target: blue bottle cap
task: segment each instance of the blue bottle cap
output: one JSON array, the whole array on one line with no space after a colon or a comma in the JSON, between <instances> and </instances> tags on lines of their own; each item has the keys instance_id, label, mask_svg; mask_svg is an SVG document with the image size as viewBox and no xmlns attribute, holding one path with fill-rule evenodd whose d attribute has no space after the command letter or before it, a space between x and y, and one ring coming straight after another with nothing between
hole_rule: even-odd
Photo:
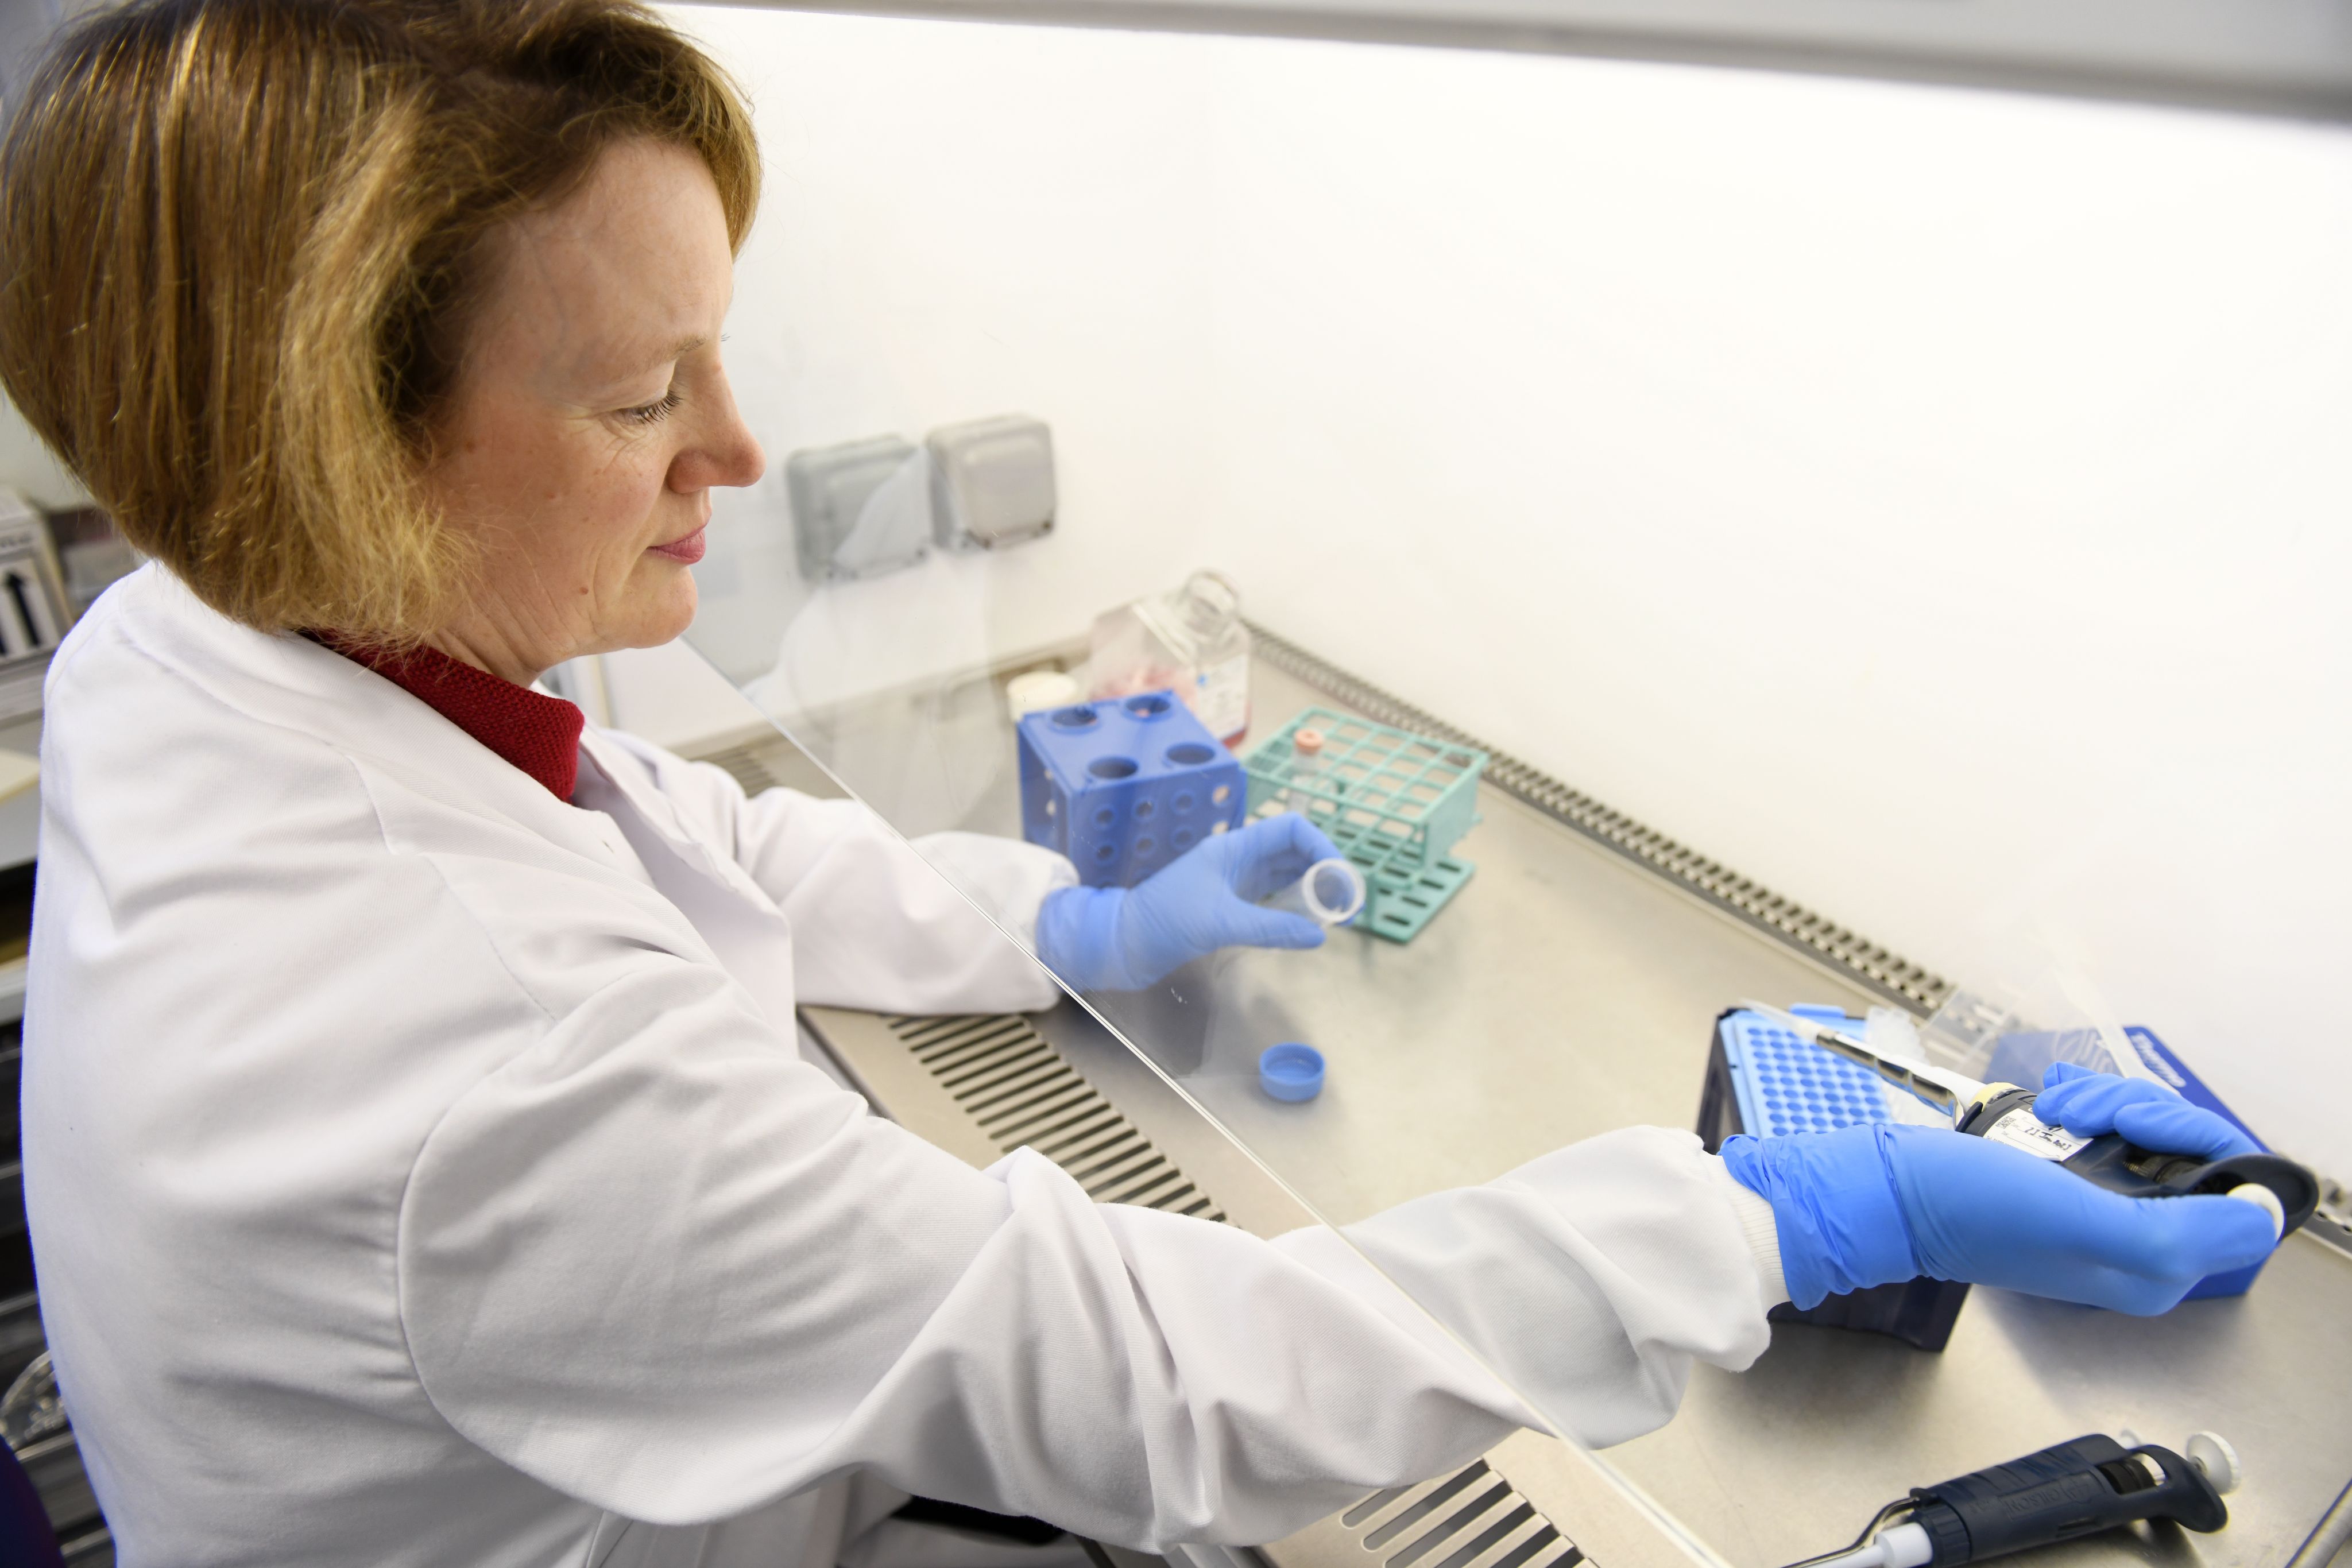
<instances>
[{"instance_id":1,"label":"blue bottle cap","mask_svg":"<svg viewBox=\"0 0 2352 1568\"><path fill-rule=\"evenodd\" d=\"M1302 1102L1315 1098L1321 1092L1324 1077L1324 1059L1318 1051L1302 1043L1287 1042L1269 1047L1260 1058L1260 1081L1262 1089L1270 1098L1284 1102Z\"/></svg>"}]
</instances>

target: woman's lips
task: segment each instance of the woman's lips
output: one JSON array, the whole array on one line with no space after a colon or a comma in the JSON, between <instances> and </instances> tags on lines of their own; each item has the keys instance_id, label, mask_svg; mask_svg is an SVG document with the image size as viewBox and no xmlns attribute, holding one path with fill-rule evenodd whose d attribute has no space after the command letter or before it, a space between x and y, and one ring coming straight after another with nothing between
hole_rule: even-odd
<instances>
[{"instance_id":1,"label":"woman's lips","mask_svg":"<svg viewBox=\"0 0 2352 1568\"><path fill-rule=\"evenodd\" d=\"M707 549L707 525L688 535L670 542L651 547L651 552L690 566L703 559Z\"/></svg>"}]
</instances>

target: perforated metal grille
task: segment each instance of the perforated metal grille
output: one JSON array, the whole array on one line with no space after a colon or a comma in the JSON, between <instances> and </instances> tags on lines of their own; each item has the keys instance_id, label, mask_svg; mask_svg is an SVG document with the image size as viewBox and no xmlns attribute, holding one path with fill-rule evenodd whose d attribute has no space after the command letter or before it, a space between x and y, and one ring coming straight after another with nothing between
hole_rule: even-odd
<instances>
[{"instance_id":1,"label":"perforated metal grille","mask_svg":"<svg viewBox=\"0 0 2352 1568\"><path fill-rule=\"evenodd\" d=\"M891 1018L885 1021L998 1147L1007 1153L1027 1145L1062 1167L1097 1201L1129 1204L1222 1221L1224 1211L1088 1083L1058 1051L1017 1015L982 1015L945 1018Z\"/></svg>"},{"instance_id":2,"label":"perforated metal grille","mask_svg":"<svg viewBox=\"0 0 2352 1568\"><path fill-rule=\"evenodd\" d=\"M1482 1458L1446 1477L1417 1485L1379 1492L1341 1515L1339 1522L1381 1568L1565 1568L1586 1560L1583 1553Z\"/></svg>"},{"instance_id":3,"label":"perforated metal grille","mask_svg":"<svg viewBox=\"0 0 2352 1568\"><path fill-rule=\"evenodd\" d=\"M1029 1145L1063 1167L1097 1201L1131 1203L1222 1222L1224 1212L1084 1080L1053 1047L1015 1014L938 1019L893 1017L886 1023L1004 1152ZM1563 1568L1584 1561L1584 1554L1483 1458L1444 1478L1375 1494L1339 1517L1341 1530L1368 1554L1366 1568Z\"/></svg>"},{"instance_id":4,"label":"perforated metal grille","mask_svg":"<svg viewBox=\"0 0 2352 1568\"><path fill-rule=\"evenodd\" d=\"M1492 758L1484 776L1486 782L1518 799L1852 977L1856 983L1923 1016L1934 1014L1952 990L1951 983L1619 812L1517 758L1317 657L1252 622L1255 653L1281 669L1375 720L1487 751Z\"/></svg>"},{"instance_id":5,"label":"perforated metal grille","mask_svg":"<svg viewBox=\"0 0 2352 1568\"><path fill-rule=\"evenodd\" d=\"M761 756L760 744L755 742L724 747L705 755L700 759L719 766L733 777L748 795L756 795L780 782Z\"/></svg>"},{"instance_id":6,"label":"perforated metal grille","mask_svg":"<svg viewBox=\"0 0 2352 1568\"><path fill-rule=\"evenodd\" d=\"M797 769L790 766L800 759L796 747L781 735L758 735L699 755L698 759L719 767L732 776L748 795L754 795L787 781L787 775L807 771L805 765Z\"/></svg>"}]
</instances>

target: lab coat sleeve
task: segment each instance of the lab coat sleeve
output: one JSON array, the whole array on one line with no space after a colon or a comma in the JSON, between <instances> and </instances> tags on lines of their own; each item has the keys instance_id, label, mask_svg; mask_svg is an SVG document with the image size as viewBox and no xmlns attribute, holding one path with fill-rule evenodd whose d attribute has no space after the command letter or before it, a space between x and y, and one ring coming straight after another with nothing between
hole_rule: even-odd
<instances>
[{"instance_id":1,"label":"lab coat sleeve","mask_svg":"<svg viewBox=\"0 0 2352 1568\"><path fill-rule=\"evenodd\" d=\"M458 1100L424 1143L401 1204L395 1268L402 1327L421 1383L443 1417L469 1441L554 1488L625 1516L663 1524L721 1519L856 1469L908 1491L1047 1519L1095 1538L1154 1549L1174 1542L1272 1540L1376 1489L1443 1472L1535 1418L1517 1398L1365 1264L1367 1253L1447 1305L1572 1411L1576 1429L1614 1437L1664 1417L1693 1356L1739 1364L1763 1343L1752 1265L1706 1155L1675 1134L1612 1134L1469 1194L1442 1195L1355 1228L1356 1247L1317 1230L1266 1242L1223 1225L1090 1201L1066 1174L1029 1150L978 1173L886 1122L795 1059L726 975L710 967L650 955Z\"/></svg>"},{"instance_id":2,"label":"lab coat sleeve","mask_svg":"<svg viewBox=\"0 0 2352 1568\"><path fill-rule=\"evenodd\" d=\"M1752 1198L1690 1133L1633 1127L1552 1152L1484 1186L1444 1191L1402 1204L1344 1229L1349 1243L1568 1435L1591 1448L1622 1442L1664 1424L1677 1410L1696 1361L1744 1370L1769 1343L1765 1312L1786 1294L1780 1282L1777 1240L1761 1241L1750 1228ZM1285 1240L1300 1256L1325 1257L1340 1244L1332 1231L1308 1229ZM1772 1235L1769 1205L1762 1205L1765 1237Z\"/></svg>"},{"instance_id":3,"label":"lab coat sleeve","mask_svg":"<svg viewBox=\"0 0 2352 1568\"><path fill-rule=\"evenodd\" d=\"M793 926L796 985L803 1001L899 1013L1036 1010L1052 1005L1058 994L1048 974L1003 935L1034 951L1036 912L1048 893L1077 883L1076 871L1065 857L1019 841L949 831L906 841L860 801L816 799L782 787L749 798L730 776L714 766L688 762L632 736L603 732L643 767L689 831L738 862L782 910Z\"/></svg>"}]
</instances>

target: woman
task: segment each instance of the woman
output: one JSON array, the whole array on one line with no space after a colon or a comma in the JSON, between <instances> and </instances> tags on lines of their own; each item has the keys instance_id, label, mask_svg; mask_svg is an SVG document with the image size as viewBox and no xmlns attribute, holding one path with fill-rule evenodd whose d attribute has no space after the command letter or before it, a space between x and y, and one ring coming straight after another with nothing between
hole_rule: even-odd
<instances>
[{"instance_id":1,"label":"woman","mask_svg":"<svg viewBox=\"0 0 2352 1568\"><path fill-rule=\"evenodd\" d=\"M914 1492L1133 1542L1272 1539L1373 1488L1439 1472L1543 1415L1599 1443L1665 1420L1695 1358L1741 1367L1763 1349L1769 1304L1932 1270L2151 1312L2272 1244L2265 1217L2219 1198L2131 1204L1983 1141L1914 1130L1736 1145L1717 1161L1685 1134L1636 1128L1562 1151L1487 1187L1426 1197L1356 1228L1280 1238L1089 1201L1057 1168L1026 1151L979 1174L877 1118L793 1053L796 1000L914 1011L1040 1008L1055 994L1043 974L856 805L740 789L528 688L563 658L668 640L688 623L710 487L751 483L762 461L732 407L717 346L758 172L744 111L712 66L625 0L149 0L87 22L58 47L9 135L0 201L0 370L14 398L155 563L109 591L54 662L25 1092L27 1195L57 1366L124 1563L810 1563L885 1555L873 1522ZM1218 841L1130 893L1079 890L1066 863L1023 844L948 838L929 847L1075 984L1131 987L1230 941L1305 945L1314 934L1248 903L1328 847L1292 819ZM2092 1129L2168 1108L2088 1078L2069 1115ZM1437 1311L1481 1359L1466 1356L1388 1281Z\"/></svg>"}]
</instances>

